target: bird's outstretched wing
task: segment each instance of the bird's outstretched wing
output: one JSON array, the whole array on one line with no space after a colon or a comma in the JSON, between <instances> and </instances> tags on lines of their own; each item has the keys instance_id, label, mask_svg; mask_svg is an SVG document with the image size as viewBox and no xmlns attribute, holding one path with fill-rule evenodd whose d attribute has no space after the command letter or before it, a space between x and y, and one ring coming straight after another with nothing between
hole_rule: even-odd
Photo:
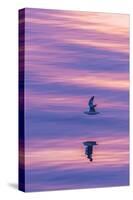
<instances>
[{"instance_id":1,"label":"bird's outstretched wing","mask_svg":"<svg viewBox=\"0 0 133 200\"><path fill-rule=\"evenodd\" d=\"M93 105L94 97L93 95L88 102L88 105L91 106Z\"/></svg>"}]
</instances>

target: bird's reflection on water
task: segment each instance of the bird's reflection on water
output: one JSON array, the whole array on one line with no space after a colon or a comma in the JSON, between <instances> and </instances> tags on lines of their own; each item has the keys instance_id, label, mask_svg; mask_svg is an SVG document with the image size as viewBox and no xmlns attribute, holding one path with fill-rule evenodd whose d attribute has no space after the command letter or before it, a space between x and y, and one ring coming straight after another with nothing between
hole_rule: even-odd
<instances>
[{"instance_id":1,"label":"bird's reflection on water","mask_svg":"<svg viewBox=\"0 0 133 200\"><path fill-rule=\"evenodd\" d=\"M93 156L92 158L93 154L93 146L97 145L96 141L87 141L83 142L83 143L85 147L85 154L90 161L91 163L93 160Z\"/></svg>"}]
</instances>

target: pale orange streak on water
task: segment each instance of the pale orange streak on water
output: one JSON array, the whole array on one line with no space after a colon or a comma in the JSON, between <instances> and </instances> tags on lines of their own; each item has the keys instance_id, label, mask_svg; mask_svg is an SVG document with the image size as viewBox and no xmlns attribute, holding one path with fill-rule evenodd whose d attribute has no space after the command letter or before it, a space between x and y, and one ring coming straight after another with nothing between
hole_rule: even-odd
<instances>
[{"instance_id":1,"label":"pale orange streak on water","mask_svg":"<svg viewBox=\"0 0 133 200\"><path fill-rule=\"evenodd\" d=\"M90 40L82 39L74 39L76 38L70 39L67 38L62 41L68 43L72 44L76 45L75 44L88 47L88 48L91 47L95 47L100 48L111 51L119 52L123 51L121 52L128 53L129 51L129 46L126 44L114 42L108 40L103 42L102 40L100 41L95 41L91 39Z\"/></svg>"},{"instance_id":2,"label":"pale orange streak on water","mask_svg":"<svg viewBox=\"0 0 133 200\"><path fill-rule=\"evenodd\" d=\"M57 94L53 95L49 94L48 95L44 94L34 93L30 92L30 93L27 92L25 96L25 100L26 109L29 109L35 107L41 108L42 110L46 110L47 108L50 112L50 110L53 112L57 112L57 110L53 110L53 108L50 109L50 106L64 106L68 109L65 109L65 112L69 112L71 111L71 107L76 108L80 108L82 110L80 110L76 111L77 110L73 110L73 114L75 112L82 112L80 111L83 110L85 110L88 106L88 97L86 97L80 96L82 97L76 96L69 96ZM118 102L110 100L105 100L103 96L103 99L98 98L98 104L100 109L107 108L117 109L126 110L128 109L128 105L123 103L123 102L118 101ZM64 112L64 108L63 110L58 111L59 112ZM70 106L70 110L69 108Z\"/></svg>"},{"instance_id":3,"label":"pale orange streak on water","mask_svg":"<svg viewBox=\"0 0 133 200\"><path fill-rule=\"evenodd\" d=\"M88 87L88 85L93 86L99 88L99 87L102 88L109 88L113 89L126 90L128 89L129 85L127 80L112 80L112 78L110 77L104 77L104 80L101 76L101 79L99 75L99 77L97 77L94 75L89 76L89 75L85 77L74 77L71 79L71 83L74 85L79 85L79 83L82 87L82 85ZM68 82L70 81L67 77Z\"/></svg>"},{"instance_id":4,"label":"pale orange streak on water","mask_svg":"<svg viewBox=\"0 0 133 200\"><path fill-rule=\"evenodd\" d=\"M77 12L72 12L70 11L66 12L62 11L64 12L50 13L51 14L43 13L42 12L41 18L32 18L26 17L26 22L38 24L49 24L57 26L63 26L67 28L76 28L85 29L85 30L89 28L90 30L93 29L94 29L101 32L110 33L114 34L123 32L123 35L127 30L127 29L129 26L129 15L113 14L101 13L81 12L75 11ZM51 17L50 20L47 20L46 16L50 16ZM93 24L89 24L90 21ZM42 17L43 15L46 17Z\"/></svg>"},{"instance_id":5,"label":"pale orange streak on water","mask_svg":"<svg viewBox=\"0 0 133 200\"><path fill-rule=\"evenodd\" d=\"M91 46L103 48L110 50L121 52L128 52L129 50L129 44L124 42L125 37L124 39L123 37L123 42L119 41L119 36L126 37L127 40L128 34L129 22L129 16L127 15L113 14L114 15L103 13L88 13L74 12L76 13L69 12L65 14L61 12L57 13L52 14L54 15L50 15L50 20L47 20L46 16L50 14L46 14L45 17L39 18L26 18L26 22L41 25L39 24L45 25L49 25L59 27L63 27L67 30L72 29L76 31L77 29L82 30L88 31L88 35L90 30L94 31L98 34L99 33L101 33L114 36L110 41L109 38L106 42L106 36L105 39L98 37L98 35L93 38L82 38L81 33L80 35L69 32L65 35L64 32L59 32L58 30L58 36L56 33L50 36L51 37L59 42L65 43L64 42L68 43L68 42L72 44L85 45L89 47ZM46 38L47 37L42 34L40 36L42 40ZM118 37L118 41L116 41L116 37Z\"/></svg>"},{"instance_id":6,"label":"pale orange streak on water","mask_svg":"<svg viewBox=\"0 0 133 200\"><path fill-rule=\"evenodd\" d=\"M127 137L123 137L119 138L117 135L117 137L113 137L105 138L107 137L100 138L96 138L99 142L98 146L94 147L94 162L93 164L88 166L88 162L89 162L85 156L84 153L84 149L82 143L84 138L80 139L80 138L75 141L76 140L64 139L64 147L63 144L63 140L57 140L59 141L53 139L45 141L41 140L35 141L31 141L31 145L26 147L26 160L25 158L26 163L25 163L27 168L31 168L34 169L38 168L51 167L49 166L65 169L88 169L88 167L91 169L93 168L107 166L109 167L110 165L115 167L124 165L128 164L129 160L128 153L128 144L129 142ZM51 140L52 146L47 146L50 145ZM110 144L108 143L110 140Z\"/></svg>"},{"instance_id":7,"label":"pale orange streak on water","mask_svg":"<svg viewBox=\"0 0 133 200\"><path fill-rule=\"evenodd\" d=\"M89 71L89 65L88 68L88 72L78 70L78 69L63 68L61 69L55 66L52 69L47 66L41 66L37 68L34 67L34 64L31 71L37 74L35 74L37 80L36 84L40 82L41 83L59 83L77 86L88 87L104 88L118 90L123 90L127 91L129 87L129 85L128 74L123 74L111 72L95 72Z\"/></svg>"}]
</instances>

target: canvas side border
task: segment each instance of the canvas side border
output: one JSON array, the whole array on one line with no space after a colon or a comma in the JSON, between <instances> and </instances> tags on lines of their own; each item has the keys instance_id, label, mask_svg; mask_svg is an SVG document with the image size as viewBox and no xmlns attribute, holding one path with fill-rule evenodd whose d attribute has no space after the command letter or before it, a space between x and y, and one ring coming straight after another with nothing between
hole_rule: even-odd
<instances>
[{"instance_id":1,"label":"canvas side border","mask_svg":"<svg viewBox=\"0 0 133 200\"><path fill-rule=\"evenodd\" d=\"M24 98L24 91L25 85L24 87L25 71L25 9L21 9L18 11L19 23L19 27L18 25L19 31L19 69L19 78L18 76L19 84L18 82L19 88L19 99L19 127L19 145L18 143L19 149L19 166L18 185L18 189L22 191L25 191L25 130L24 117L25 119L24 112L24 103L25 105Z\"/></svg>"}]
</instances>

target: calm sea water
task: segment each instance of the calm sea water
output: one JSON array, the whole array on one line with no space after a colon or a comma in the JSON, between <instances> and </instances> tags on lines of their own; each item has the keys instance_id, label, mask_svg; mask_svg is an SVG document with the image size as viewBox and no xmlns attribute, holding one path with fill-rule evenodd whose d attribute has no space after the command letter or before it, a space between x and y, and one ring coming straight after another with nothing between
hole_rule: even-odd
<instances>
[{"instance_id":1,"label":"calm sea water","mask_svg":"<svg viewBox=\"0 0 133 200\"><path fill-rule=\"evenodd\" d=\"M26 148L26 190L30 191L63 189L100 187L128 185L129 179L129 148L128 101L129 79L128 81L129 53L128 40L129 19L128 15L97 13L61 11L56 11L37 9L26 9L26 31L25 90L25 107L26 115L25 126ZM94 95L97 109L101 114L94 116L88 116L83 113L86 110L89 98ZM98 145L94 146L93 157L93 163L86 158L83 142L90 140L96 141Z\"/></svg>"}]
</instances>

